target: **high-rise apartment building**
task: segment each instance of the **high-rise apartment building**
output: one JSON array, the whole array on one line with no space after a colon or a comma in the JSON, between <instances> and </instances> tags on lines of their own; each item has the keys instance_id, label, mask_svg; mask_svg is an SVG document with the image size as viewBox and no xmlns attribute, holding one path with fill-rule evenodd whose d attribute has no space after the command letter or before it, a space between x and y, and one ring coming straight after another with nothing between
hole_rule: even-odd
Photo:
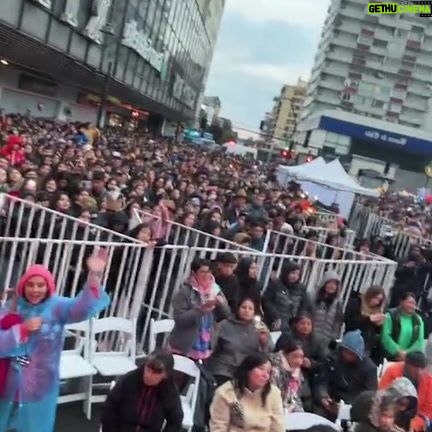
<instances>
[{"instance_id":1,"label":"high-rise apartment building","mask_svg":"<svg viewBox=\"0 0 432 432\"><path fill-rule=\"evenodd\" d=\"M284 140L288 140L292 139L295 132L306 93L306 88L307 82L299 79L296 85L284 85L282 88L279 96L274 98L275 103L273 108L270 125L268 133L276 139Z\"/></svg>"},{"instance_id":2,"label":"high-rise apartment building","mask_svg":"<svg viewBox=\"0 0 432 432\"><path fill-rule=\"evenodd\" d=\"M370 15L367 11L368 0L332 0L323 28L322 34L301 116L302 121L325 110L336 109L413 128L432 129L431 123L432 43L432 19L412 14L380 15Z\"/></svg>"}]
</instances>

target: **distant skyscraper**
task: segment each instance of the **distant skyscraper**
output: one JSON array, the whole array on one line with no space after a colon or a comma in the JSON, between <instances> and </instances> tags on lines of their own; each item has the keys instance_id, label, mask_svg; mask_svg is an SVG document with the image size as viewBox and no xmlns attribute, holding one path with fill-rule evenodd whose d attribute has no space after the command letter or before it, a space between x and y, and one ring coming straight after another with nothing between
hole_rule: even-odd
<instances>
[{"instance_id":1,"label":"distant skyscraper","mask_svg":"<svg viewBox=\"0 0 432 432\"><path fill-rule=\"evenodd\" d=\"M284 85L282 88L279 96L274 98L274 105L268 133L277 139L284 140L289 140L293 138L299 118L300 113L306 93L306 88L307 82L299 79L296 85Z\"/></svg>"},{"instance_id":2,"label":"distant skyscraper","mask_svg":"<svg viewBox=\"0 0 432 432\"><path fill-rule=\"evenodd\" d=\"M321 38L301 116L302 121L327 109L335 109L416 128L430 128L432 118L430 105L432 74L432 19L410 14L384 15L369 15L367 11L368 0L332 0L323 28Z\"/></svg>"}]
</instances>

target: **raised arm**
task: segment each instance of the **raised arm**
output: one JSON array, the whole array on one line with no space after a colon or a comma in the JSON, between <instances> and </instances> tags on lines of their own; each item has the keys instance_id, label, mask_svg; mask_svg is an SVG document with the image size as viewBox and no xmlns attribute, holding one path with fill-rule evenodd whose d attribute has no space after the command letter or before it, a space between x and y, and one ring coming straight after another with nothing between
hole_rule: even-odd
<instances>
[{"instance_id":1,"label":"raised arm","mask_svg":"<svg viewBox=\"0 0 432 432\"><path fill-rule=\"evenodd\" d=\"M101 283L103 272L106 266L107 256L105 250L100 250L97 254L92 256L87 260L88 274L88 278L84 288L78 296L73 299L64 297L59 297L56 311L59 316L61 321L65 323L72 323L86 320L95 315L104 309L109 305L109 297L103 289Z\"/></svg>"}]
</instances>

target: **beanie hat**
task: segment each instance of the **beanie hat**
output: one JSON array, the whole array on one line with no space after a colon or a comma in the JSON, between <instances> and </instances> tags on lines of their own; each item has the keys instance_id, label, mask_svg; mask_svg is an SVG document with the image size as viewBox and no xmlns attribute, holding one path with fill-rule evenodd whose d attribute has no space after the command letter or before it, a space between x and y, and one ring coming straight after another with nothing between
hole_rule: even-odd
<instances>
[{"instance_id":1,"label":"beanie hat","mask_svg":"<svg viewBox=\"0 0 432 432\"><path fill-rule=\"evenodd\" d=\"M49 270L45 266L36 264L30 267L20 279L17 286L17 296L24 296L24 288L30 278L34 277L39 276L43 278L46 282L48 290L48 295L55 295L56 289L55 282L53 276Z\"/></svg>"},{"instance_id":2,"label":"beanie hat","mask_svg":"<svg viewBox=\"0 0 432 432\"><path fill-rule=\"evenodd\" d=\"M351 331L346 333L343 337L342 342L340 346L345 349L357 355L360 360L364 359L365 351L365 345L363 337L360 330Z\"/></svg>"}]
</instances>

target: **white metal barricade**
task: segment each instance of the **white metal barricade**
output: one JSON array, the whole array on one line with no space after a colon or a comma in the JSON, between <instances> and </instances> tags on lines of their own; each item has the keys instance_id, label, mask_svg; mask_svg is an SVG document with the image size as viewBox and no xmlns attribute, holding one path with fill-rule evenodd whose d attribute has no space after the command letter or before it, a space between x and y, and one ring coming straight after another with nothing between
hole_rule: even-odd
<instances>
[{"instance_id":1,"label":"white metal barricade","mask_svg":"<svg viewBox=\"0 0 432 432\"><path fill-rule=\"evenodd\" d=\"M37 262L42 264L49 265L51 270L56 273L68 258L63 255L63 250L60 246L63 240L74 241L77 243L69 251L75 270L74 281L72 285L76 285L85 259L91 253L85 247L81 247L80 243L84 244L88 242L98 242L134 244L141 244L138 240L81 220L72 217L21 199L2 194L1 199L3 203L0 220L0 236L8 238L57 240L61 242L42 242L37 248ZM16 274L22 274L25 268L25 258L30 252L30 248L35 248L35 242L20 242L22 243L0 244L0 262L3 276L0 289L16 284ZM4 265L9 255L20 256L20 260L15 260L15 266L9 267Z\"/></svg>"},{"instance_id":2,"label":"white metal barricade","mask_svg":"<svg viewBox=\"0 0 432 432\"><path fill-rule=\"evenodd\" d=\"M339 235L340 231L338 228L334 228L315 226L309 226L307 225L302 228L302 233L306 233L310 231L314 231L317 233L319 242L325 243L329 235ZM343 247L352 249L354 245L354 241L357 233L350 229L346 229L343 240Z\"/></svg>"},{"instance_id":3,"label":"white metal barricade","mask_svg":"<svg viewBox=\"0 0 432 432\"><path fill-rule=\"evenodd\" d=\"M209 250L241 250L253 252L256 250L249 247L241 245L221 237L216 236L195 228L189 227L175 221L167 221L169 228L166 235L165 240L168 244L172 244L178 246L197 247ZM139 222L143 222L143 217L149 218L158 219L159 217L147 212L135 210L136 216ZM216 257L216 253L211 253L209 258L213 259Z\"/></svg>"},{"instance_id":4,"label":"white metal barricade","mask_svg":"<svg viewBox=\"0 0 432 432\"><path fill-rule=\"evenodd\" d=\"M354 207L351 217L350 226L357 230L357 234L358 238L365 238L370 239L376 236L381 237L385 237L391 230L391 236L389 240L395 258L400 259L405 258L408 254L410 248L414 245L418 245L422 247L430 247L432 244L431 240L415 236L404 231L399 228L395 227L395 222L387 218L378 215L362 204L357 202Z\"/></svg>"}]
</instances>

